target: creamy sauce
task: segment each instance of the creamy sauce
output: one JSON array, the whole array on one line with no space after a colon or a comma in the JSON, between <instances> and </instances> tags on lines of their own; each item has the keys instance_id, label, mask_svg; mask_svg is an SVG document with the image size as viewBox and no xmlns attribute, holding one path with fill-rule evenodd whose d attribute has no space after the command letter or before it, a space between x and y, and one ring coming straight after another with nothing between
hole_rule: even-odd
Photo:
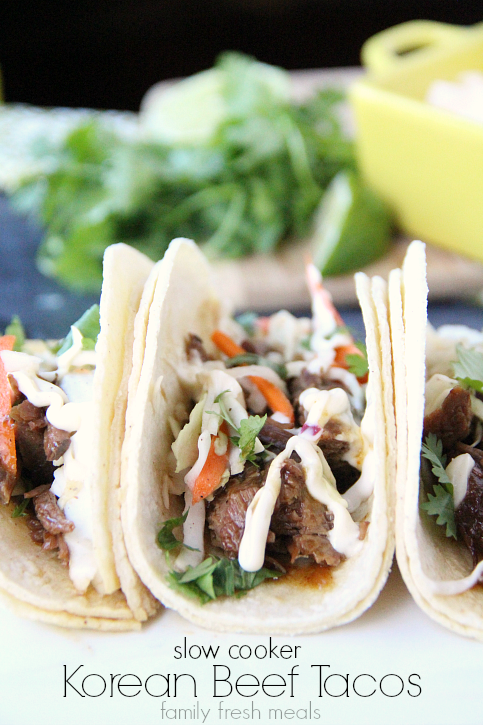
<instances>
[{"instance_id":1,"label":"creamy sauce","mask_svg":"<svg viewBox=\"0 0 483 725\"><path fill-rule=\"evenodd\" d=\"M41 377L45 374L40 370L42 358L18 352L1 353L7 371L15 380L21 393L36 407L47 407L46 418L55 427L73 434L68 449L62 458L55 462L56 468L51 490L59 498L58 503L68 520L75 524L75 530L63 535L69 550L69 575L78 592L84 592L91 582L97 583L98 577L93 545L90 481L88 471L92 442L90 431L90 422L93 416L92 395L94 371L82 369L84 365L95 366L95 351L82 351L82 334L72 326L73 346L58 358L59 366L57 377L61 386L55 385ZM70 373L71 368L81 369Z\"/></svg>"},{"instance_id":2,"label":"creamy sauce","mask_svg":"<svg viewBox=\"0 0 483 725\"><path fill-rule=\"evenodd\" d=\"M263 566L267 538L272 516L281 485L281 471L286 460L296 451L300 457L306 480L307 489L312 497L325 505L334 516L333 527L327 537L335 550L348 557L352 556L360 550L362 543L359 538L359 526L352 519L347 509L347 504L337 491L334 478L322 452L317 446L299 436L294 436L289 441L284 451L277 456L270 466L265 485L257 492L247 511L244 532L239 550L239 564L245 571L257 571Z\"/></svg>"}]
</instances>

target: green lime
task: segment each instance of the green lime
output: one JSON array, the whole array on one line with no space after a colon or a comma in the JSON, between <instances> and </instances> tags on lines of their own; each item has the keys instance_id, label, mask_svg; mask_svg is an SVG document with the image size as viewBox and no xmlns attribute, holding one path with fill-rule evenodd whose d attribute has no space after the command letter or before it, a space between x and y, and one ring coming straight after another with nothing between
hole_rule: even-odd
<instances>
[{"instance_id":1,"label":"green lime","mask_svg":"<svg viewBox=\"0 0 483 725\"><path fill-rule=\"evenodd\" d=\"M327 189L315 214L312 253L315 264L324 276L333 276L348 273L361 268L385 254L391 242L392 215L388 207L353 171L341 171L332 180Z\"/></svg>"}]
</instances>

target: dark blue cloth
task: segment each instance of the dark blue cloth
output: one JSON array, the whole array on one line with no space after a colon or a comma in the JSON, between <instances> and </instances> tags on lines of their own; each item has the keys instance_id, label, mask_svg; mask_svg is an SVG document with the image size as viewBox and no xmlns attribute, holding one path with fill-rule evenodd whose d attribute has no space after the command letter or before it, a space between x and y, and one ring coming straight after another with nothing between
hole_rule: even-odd
<instances>
[{"instance_id":1,"label":"dark blue cloth","mask_svg":"<svg viewBox=\"0 0 483 725\"><path fill-rule=\"evenodd\" d=\"M26 329L27 335L32 338L59 338L65 336L71 324L79 318L86 308L99 300L95 295L84 296L67 291L54 281L43 276L35 266L35 256L42 234L40 229L14 212L5 197L0 195L0 287L1 293L0 316L0 334L15 314L19 315ZM464 324L477 329L483 329L483 307L463 301L446 301L429 305L429 319L434 326L445 324ZM355 308L339 308L344 320L358 339L364 339L364 328L360 311Z\"/></svg>"}]
</instances>

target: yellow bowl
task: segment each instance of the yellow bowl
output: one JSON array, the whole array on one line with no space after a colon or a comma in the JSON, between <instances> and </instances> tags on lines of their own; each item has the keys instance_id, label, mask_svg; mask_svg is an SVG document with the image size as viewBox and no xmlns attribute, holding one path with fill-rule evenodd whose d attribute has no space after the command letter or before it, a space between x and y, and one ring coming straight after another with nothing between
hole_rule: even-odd
<instances>
[{"instance_id":1,"label":"yellow bowl","mask_svg":"<svg viewBox=\"0 0 483 725\"><path fill-rule=\"evenodd\" d=\"M483 72L483 22L470 27L455 26L428 21L411 21L381 32L367 41L362 50L362 59L369 73L351 87L350 98L355 114L357 129L356 145L359 165L364 178L394 209L400 226L407 234L461 253L483 260L483 125L429 105L424 101L428 88L435 79L454 81L462 71L475 70Z\"/></svg>"}]
</instances>

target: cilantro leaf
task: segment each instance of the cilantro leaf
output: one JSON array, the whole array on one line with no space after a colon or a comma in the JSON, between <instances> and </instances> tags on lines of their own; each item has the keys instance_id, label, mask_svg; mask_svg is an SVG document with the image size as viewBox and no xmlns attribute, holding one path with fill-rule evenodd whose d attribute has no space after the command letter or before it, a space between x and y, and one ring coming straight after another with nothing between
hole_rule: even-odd
<instances>
[{"instance_id":1,"label":"cilantro leaf","mask_svg":"<svg viewBox=\"0 0 483 725\"><path fill-rule=\"evenodd\" d=\"M24 329L20 319L17 315L14 315L10 323L5 330L5 335L15 335L15 342L13 348L14 351L22 351L24 343L26 338Z\"/></svg>"},{"instance_id":2,"label":"cilantro leaf","mask_svg":"<svg viewBox=\"0 0 483 725\"><path fill-rule=\"evenodd\" d=\"M430 433L427 437L425 442L422 446L422 455L432 463L432 472L438 479L440 483L446 486L449 493L453 494L453 486L445 470L446 462L446 455L443 454L443 446L442 442L434 433Z\"/></svg>"},{"instance_id":3,"label":"cilantro leaf","mask_svg":"<svg viewBox=\"0 0 483 725\"><path fill-rule=\"evenodd\" d=\"M454 515L454 504L453 495L443 486L438 484L433 486L434 495L428 492L428 501L421 504L421 508L427 512L430 516L437 516L436 524L446 526L446 536L449 537L457 538L456 525Z\"/></svg>"},{"instance_id":4,"label":"cilantro leaf","mask_svg":"<svg viewBox=\"0 0 483 725\"><path fill-rule=\"evenodd\" d=\"M435 434L431 433L426 438L425 442L422 446L422 456L432 463L432 472L439 479L439 484L433 485L433 494L428 493L428 501L421 504L421 508L426 511L429 515L436 515L437 517L436 524L446 526L446 536L449 537L457 538L456 527L454 516L454 506L453 485L445 469L446 457L443 453L443 443Z\"/></svg>"},{"instance_id":5,"label":"cilantro leaf","mask_svg":"<svg viewBox=\"0 0 483 725\"><path fill-rule=\"evenodd\" d=\"M461 345L457 345L456 349L458 357L458 361L453 363L453 367L455 378L462 383L465 387L469 387L479 392L483 392L483 354L475 350L465 348Z\"/></svg>"},{"instance_id":6,"label":"cilantro leaf","mask_svg":"<svg viewBox=\"0 0 483 725\"><path fill-rule=\"evenodd\" d=\"M11 515L12 518L18 518L22 516L26 516L26 509L31 499L27 498L17 505L14 509Z\"/></svg>"},{"instance_id":7,"label":"cilantro leaf","mask_svg":"<svg viewBox=\"0 0 483 725\"><path fill-rule=\"evenodd\" d=\"M242 459L253 461L256 438L266 421L267 415L261 417L257 415L241 420L239 428L234 422L224 402L223 397L229 391L225 390L216 397L214 402L219 404L220 408L220 414L213 411L205 411L219 416L225 421L236 431L237 435L230 437L231 442L240 448Z\"/></svg>"},{"instance_id":8,"label":"cilantro leaf","mask_svg":"<svg viewBox=\"0 0 483 725\"><path fill-rule=\"evenodd\" d=\"M239 438L237 444L241 451L242 458L246 459L250 459L254 452L256 439L267 419L266 413L263 417L257 415L251 416L241 421L239 429Z\"/></svg>"},{"instance_id":9,"label":"cilantro leaf","mask_svg":"<svg viewBox=\"0 0 483 725\"><path fill-rule=\"evenodd\" d=\"M170 572L168 576L168 582L171 587L189 596L197 597L202 604L221 596L231 596L238 592L244 592L257 586L269 578L280 578L281 572L263 568L256 572L246 572L240 566L237 560L222 558L211 556L195 567L190 567L185 573Z\"/></svg>"},{"instance_id":10,"label":"cilantro leaf","mask_svg":"<svg viewBox=\"0 0 483 725\"><path fill-rule=\"evenodd\" d=\"M369 371L366 347L362 342L356 342L356 347L361 351L362 355L354 354L346 354L346 360L349 372L353 373L358 378L363 378Z\"/></svg>"},{"instance_id":11,"label":"cilantro leaf","mask_svg":"<svg viewBox=\"0 0 483 725\"><path fill-rule=\"evenodd\" d=\"M99 306L94 304L73 324L81 333L83 337L83 349L94 349L100 330ZM68 350L73 345L72 331L70 330L56 354L59 356Z\"/></svg>"},{"instance_id":12,"label":"cilantro leaf","mask_svg":"<svg viewBox=\"0 0 483 725\"><path fill-rule=\"evenodd\" d=\"M173 529L181 525L185 522L188 515L188 509L182 516L169 519L164 523L157 535L157 543L160 548L166 551L170 551L182 545L182 543L173 535Z\"/></svg>"}]
</instances>

